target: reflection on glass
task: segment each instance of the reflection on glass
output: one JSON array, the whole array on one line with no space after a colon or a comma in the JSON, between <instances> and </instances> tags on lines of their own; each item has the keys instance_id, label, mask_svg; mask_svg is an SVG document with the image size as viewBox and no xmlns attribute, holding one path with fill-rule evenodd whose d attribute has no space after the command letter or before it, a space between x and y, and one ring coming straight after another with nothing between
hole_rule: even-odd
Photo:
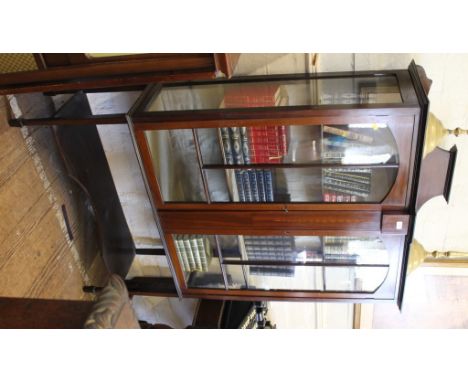
<instances>
[{"instance_id":1,"label":"reflection on glass","mask_svg":"<svg viewBox=\"0 0 468 382\"><path fill-rule=\"evenodd\" d=\"M206 201L204 189L196 154L196 150L192 130L185 129L183 130L161 130L145 131L146 138L150 151L152 161L163 199L170 202L180 201L201 202Z\"/></svg>"},{"instance_id":2,"label":"reflection on glass","mask_svg":"<svg viewBox=\"0 0 468 382\"><path fill-rule=\"evenodd\" d=\"M292 164L317 164L336 163L346 165L357 165L398 164L398 152L396 143L391 131L386 124L378 123L367 124L325 125L258 126L250 127L230 127L215 129L197 129L203 165Z\"/></svg>"},{"instance_id":3,"label":"reflection on glass","mask_svg":"<svg viewBox=\"0 0 468 382\"><path fill-rule=\"evenodd\" d=\"M369 292L373 292L382 284L386 277L388 272L388 267L325 267L325 290L330 291Z\"/></svg>"},{"instance_id":4,"label":"reflection on glass","mask_svg":"<svg viewBox=\"0 0 468 382\"><path fill-rule=\"evenodd\" d=\"M393 104L402 102L397 81L394 76L380 76L376 77L351 77L316 79L306 79L271 81L255 82L170 86L163 87L160 93L154 96L144 110L149 112L163 111L216 109L260 107L340 104L363 104L378 103Z\"/></svg>"},{"instance_id":5,"label":"reflection on glass","mask_svg":"<svg viewBox=\"0 0 468 382\"><path fill-rule=\"evenodd\" d=\"M251 289L274 290L296 290L319 291L323 291L323 276L322 267L318 266L314 267L306 266L276 266L270 265L266 266L254 265L247 265L246 269L248 288ZM235 273L240 274L242 271L241 265L228 265L227 271L228 275ZM239 289L234 285L229 289Z\"/></svg>"},{"instance_id":6,"label":"reflection on glass","mask_svg":"<svg viewBox=\"0 0 468 382\"><path fill-rule=\"evenodd\" d=\"M388 126L382 123L364 124L355 124L346 125L302 126L272 126L234 127L215 129L198 129L200 149L212 202L336 202L351 203L380 202L387 195L395 180L398 172L398 152L395 140ZM339 165L362 165L362 167L348 167ZM257 165L257 168L248 168L249 165ZM236 165L243 166L236 170ZM275 164L285 165L279 167Z\"/></svg>"},{"instance_id":7,"label":"reflection on glass","mask_svg":"<svg viewBox=\"0 0 468 382\"><path fill-rule=\"evenodd\" d=\"M385 279L389 264L389 255L382 240L378 237L326 236L251 236L219 235L218 237L227 275L230 280L228 287L232 289L252 289L321 290L371 292L377 288Z\"/></svg>"},{"instance_id":8,"label":"reflection on glass","mask_svg":"<svg viewBox=\"0 0 468 382\"><path fill-rule=\"evenodd\" d=\"M221 266L224 268L228 289L242 289L336 291L372 292L385 280L389 265L389 255L380 237L334 236L278 236L226 235L173 235L179 261L184 273L187 286L195 288L210 288L225 289Z\"/></svg>"},{"instance_id":9,"label":"reflection on glass","mask_svg":"<svg viewBox=\"0 0 468 382\"><path fill-rule=\"evenodd\" d=\"M371 168L361 167L347 168L325 167L301 167L299 168L246 168L241 170L229 169L206 169L205 173L212 202L272 203L317 202L365 203L379 202L384 199L393 185L398 172L398 168L381 168L377 167Z\"/></svg>"}]
</instances>

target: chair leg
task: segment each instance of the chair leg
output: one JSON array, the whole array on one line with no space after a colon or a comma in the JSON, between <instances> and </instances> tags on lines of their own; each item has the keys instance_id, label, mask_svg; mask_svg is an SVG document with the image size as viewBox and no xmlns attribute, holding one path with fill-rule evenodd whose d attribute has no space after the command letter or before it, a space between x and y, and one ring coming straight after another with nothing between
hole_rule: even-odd
<instances>
[{"instance_id":1,"label":"chair leg","mask_svg":"<svg viewBox=\"0 0 468 382\"><path fill-rule=\"evenodd\" d=\"M83 286L82 290L86 293L95 293L93 294L100 292L103 288L104 287L90 286Z\"/></svg>"}]
</instances>

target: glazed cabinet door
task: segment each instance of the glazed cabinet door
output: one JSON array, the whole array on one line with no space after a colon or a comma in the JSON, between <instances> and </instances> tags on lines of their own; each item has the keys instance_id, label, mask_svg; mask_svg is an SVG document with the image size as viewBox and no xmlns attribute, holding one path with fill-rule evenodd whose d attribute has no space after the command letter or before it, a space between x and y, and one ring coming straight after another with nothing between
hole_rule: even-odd
<instances>
[{"instance_id":1,"label":"glazed cabinet door","mask_svg":"<svg viewBox=\"0 0 468 382\"><path fill-rule=\"evenodd\" d=\"M166 238L174 249L173 253L184 295L189 296L216 295L241 296L245 298L324 299L394 299L398 282L399 251L404 237L366 234L361 233L349 236L323 235L265 235L169 234Z\"/></svg>"},{"instance_id":2,"label":"glazed cabinet door","mask_svg":"<svg viewBox=\"0 0 468 382\"><path fill-rule=\"evenodd\" d=\"M407 206L407 186L409 178L415 117L415 110L405 107L406 96L401 91L396 75L308 79L274 80L188 84L173 84L160 87L147 95L139 111L133 117L137 142L143 157L143 165L152 185L158 209L184 208L192 204L206 204L207 209L222 208L232 203L238 203L253 209L258 204L267 205L267 209L301 208L307 204L328 203L363 204L385 204L397 207Z\"/></svg>"}]
</instances>

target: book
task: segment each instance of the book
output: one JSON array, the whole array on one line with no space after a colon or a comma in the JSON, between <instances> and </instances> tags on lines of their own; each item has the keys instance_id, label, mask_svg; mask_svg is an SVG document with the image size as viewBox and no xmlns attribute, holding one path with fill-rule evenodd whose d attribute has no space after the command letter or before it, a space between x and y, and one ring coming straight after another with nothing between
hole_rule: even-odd
<instances>
[{"instance_id":1,"label":"book","mask_svg":"<svg viewBox=\"0 0 468 382\"><path fill-rule=\"evenodd\" d=\"M199 271L203 270L202 266L201 253L200 253L196 235L190 235L189 242L190 240L190 246L192 250L192 253L194 257L196 269L195 270Z\"/></svg>"},{"instance_id":2,"label":"book","mask_svg":"<svg viewBox=\"0 0 468 382\"><path fill-rule=\"evenodd\" d=\"M226 128L220 128L222 144L223 144L223 150L225 162L226 164L230 165L234 164L234 159L231 146L231 141L229 131L229 129L225 127Z\"/></svg>"},{"instance_id":3,"label":"book","mask_svg":"<svg viewBox=\"0 0 468 382\"><path fill-rule=\"evenodd\" d=\"M193 271L197 268L194 255L192 251L190 240L190 236L188 235L183 235L182 238L182 242L185 248L185 250L189 266L189 271Z\"/></svg>"},{"instance_id":4,"label":"book","mask_svg":"<svg viewBox=\"0 0 468 382\"><path fill-rule=\"evenodd\" d=\"M243 187L245 199L246 202L252 202L253 200L250 181L249 175L247 170L241 170L242 180Z\"/></svg>"},{"instance_id":5,"label":"book","mask_svg":"<svg viewBox=\"0 0 468 382\"><path fill-rule=\"evenodd\" d=\"M247 170L247 171L249 175L250 186L252 195L252 201L255 202L259 202L260 200L258 187L256 175L256 171L254 170Z\"/></svg>"},{"instance_id":6,"label":"book","mask_svg":"<svg viewBox=\"0 0 468 382\"><path fill-rule=\"evenodd\" d=\"M245 202L246 200L243 183L242 171L240 170L235 170L235 175L237 190L238 190L239 200L241 202Z\"/></svg>"},{"instance_id":7,"label":"book","mask_svg":"<svg viewBox=\"0 0 468 382\"><path fill-rule=\"evenodd\" d=\"M263 170L256 170L257 185L258 187L259 201L262 202L266 202L266 194L264 180Z\"/></svg>"},{"instance_id":8,"label":"book","mask_svg":"<svg viewBox=\"0 0 468 382\"><path fill-rule=\"evenodd\" d=\"M244 164L242 147L241 144L241 138L240 131L238 127L230 127L231 137L231 143L232 151L234 159L234 164Z\"/></svg>"},{"instance_id":9,"label":"book","mask_svg":"<svg viewBox=\"0 0 468 382\"><path fill-rule=\"evenodd\" d=\"M324 125L323 128L323 132L324 132L344 137L350 139L365 143L373 143L374 140L373 137L347 130L343 130L338 128Z\"/></svg>"},{"instance_id":10,"label":"book","mask_svg":"<svg viewBox=\"0 0 468 382\"><path fill-rule=\"evenodd\" d=\"M247 127L241 127L240 130L241 140L241 144L243 156L244 163L246 164L250 164L250 160L249 143L247 129Z\"/></svg>"},{"instance_id":11,"label":"book","mask_svg":"<svg viewBox=\"0 0 468 382\"><path fill-rule=\"evenodd\" d=\"M176 250L182 265L183 271L190 271L190 266L189 266L185 250L185 247L179 235L174 235L174 241L176 246Z\"/></svg>"},{"instance_id":12,"label":"book","mask_svg":"<svg viewBox=\"0 0 468 382\"><path fill-rule=\"evenodd\" d=\"M253 84L246 84L241 87L240 86L232 87L228 87L225 91L224 100L224 106L227 108L260 107L264 107L273 106L280 102L281 94L280 87L278 84L266 83L257 83Z\"/></svg>"},{"instance_id":13,"label":"book","mask_svg":"<svg viewBox=\"0 0 468 382\"><path fill-rule=\"evenodd\" d=\"M273 185L273 175L271 170L263 170L264 180L265 191L266 201L269 202L273 202L274 200Z\"/></svg>"}]
</instances>

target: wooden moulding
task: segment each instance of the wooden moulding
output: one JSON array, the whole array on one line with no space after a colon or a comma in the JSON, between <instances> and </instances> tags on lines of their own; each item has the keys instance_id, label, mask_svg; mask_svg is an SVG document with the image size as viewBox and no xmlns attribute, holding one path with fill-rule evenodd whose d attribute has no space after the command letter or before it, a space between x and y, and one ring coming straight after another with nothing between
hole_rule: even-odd
<instances>
[{"instance_id":1,"label":"wooden moulding","mask_svg":"<svg viewBox=\"0 0 468 382\"><path fill-rule=\"evenodd\" d=\"M231 75L236 63L235 57L229 57L224 54L201 53L197 54L147 54L101 58L90 58L83 54L34 54L40 70L6 74L0 75L0 94L12 94L36 92L67 92L73 90L103 89L117 87L135 86L164 81L175 81L214 78L218 66L225 71L227 76Z\"/></svg>"},{"instance_id":2,"label":"wooden moulding","mask_svg":"<svg viewBox=\"0 0 468 382\"><path fill-rule=\"evenodd\" d=\"M416 211L418 211L425 202L434 197L439 195L443 195L448 204L449 201L450 193L457 155L457 148L455 145L448 151L447 151L437 147L423 159L422 163L418 188L418 193L416 203Z\"/></svg>"}]
</instances>

